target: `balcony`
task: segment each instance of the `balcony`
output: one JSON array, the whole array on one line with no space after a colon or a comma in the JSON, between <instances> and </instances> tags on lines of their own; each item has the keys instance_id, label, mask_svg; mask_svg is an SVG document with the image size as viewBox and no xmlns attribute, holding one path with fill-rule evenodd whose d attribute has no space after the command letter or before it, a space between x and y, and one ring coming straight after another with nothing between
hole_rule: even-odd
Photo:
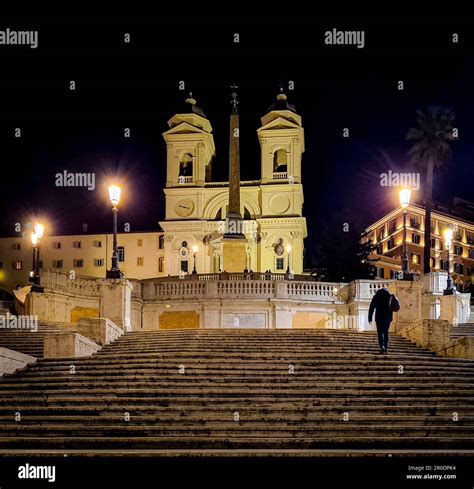
<instances>
[{"instance_id":1,"label":"balcony","mask_svg":"<svg viewBox=\"0 0 474 489\"><path fill-rule=\"evenodd\" d=\"M273 179L276 180L285 180L289 177L288 176L287 172L274 172L273 175Z\"/></svg>"}]
</instances>

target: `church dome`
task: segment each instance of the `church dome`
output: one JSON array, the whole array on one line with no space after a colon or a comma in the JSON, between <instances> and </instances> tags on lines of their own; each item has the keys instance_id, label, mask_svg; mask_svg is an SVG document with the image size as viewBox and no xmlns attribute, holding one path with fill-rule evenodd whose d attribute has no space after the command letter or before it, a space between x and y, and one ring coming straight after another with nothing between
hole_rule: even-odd
<instances>
[{"instance_id":1,"label":"church dome","mask_svg":"<svg viewBox=\"0 0 474 489\"><path fill-rule=\"evenodd\" d=\"M285 110L289 110L297 114L296 109L294 105L289 103L286 95L283 90L283 88L280 84L279 93L277 94L275 102L268 108L267 113L275 110L280 111Z\"/></svg>"},{"instance_id":2,"label":"church dome","mask_svg":"<svg viewBox=\"0 0 474 489\"><path fill-rule=\"evenodd\" d=\"M185 107L183 111L183 113L193 113L200 116L204 118L206 118L206 117L202 109L198 106L195 98L193 96L191 91L188 96L185 100Z\"/></svg>"}]
</instances>

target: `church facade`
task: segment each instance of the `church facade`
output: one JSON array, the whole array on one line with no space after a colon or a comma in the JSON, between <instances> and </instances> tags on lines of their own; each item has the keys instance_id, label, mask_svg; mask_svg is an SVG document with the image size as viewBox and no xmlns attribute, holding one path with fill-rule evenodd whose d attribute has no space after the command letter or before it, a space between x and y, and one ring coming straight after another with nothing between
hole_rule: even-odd
<instances>
[{"instance_id":1,"label":"church facade","mask_svg":"<svg viewBox=\"0 0 474 489\"><path fill-rule=\"evenodd\" d=\"M160 223L162 231L118 233L119 265L127 278L142 279L193 273L194 268L199 274L224 272L223 245L229 201L229 182L212 181L212 165L216 150L211 124L193 98L188 96L185 110L174 115L168 122L169 128L163 135L166 145L167 159L165 195L166 209L164 218ZM261 179L240 182L240 211L246 244L245 268L257 272L291 273L298 274L303 272L304 239L307 235L305 219L303 215L303 189L301 175L301 163L304 150L304 132L301 118L282 91L262 119L257 134L261 150L260 159ZM98 235L86 234L50 236L47 227L41 243L40 268L57 270L95 277L104 277L112 255L112 236L108 234ZM27 284L32 262L32 247L30 236L26 234L0 239L0 287L8 291Z\"/></svg>"},{"instance_id":2,"label":"church facade","mask_svg":"<svg viewBox=\"0 0 474 489\"><path fill-rule=\"evenodd\" d=\"M306 221L303 215L303 190L301 176L301 162L304 149L304 132L301 119L292 105L288 103L286 95L280 92L276 101L261 119L261 126L257 131L261 152L260 159L261 179L253 181L240 181L240 213L243 218L242 225L247 244L246 269L259 272L270 271L283 273L288 270L296 274L303 273L303 241L307 234ZM187 100L190 109L188 113L177 114L168 121L169 130L164 133L167 149L166 216L160 224L164 232L165 266L165 275L178 275L189 271L189 255L196 256L196 269L198 273L216 273L224 271L222 241L226 228L226 219L229 202L229 182L216 182L212 180L212 162L216 153L211 124L191 95ZM229 137L239 137L238 133Z\"/></svg>"}]
</instances>

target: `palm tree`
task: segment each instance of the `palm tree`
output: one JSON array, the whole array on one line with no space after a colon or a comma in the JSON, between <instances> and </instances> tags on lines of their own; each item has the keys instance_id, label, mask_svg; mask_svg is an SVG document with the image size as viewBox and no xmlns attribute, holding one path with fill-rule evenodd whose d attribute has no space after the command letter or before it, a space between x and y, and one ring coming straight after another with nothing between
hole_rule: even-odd
<instances>
[{"instance_id":1,"label":"palm tree","mask_svg":"<svg viewBox=\"0 0 474 489\"><path fill-rule=\"evenodd\" d=\"M425 175L424 197L425 209L424 243L423 266L424 273L430 273L431 229L431 213L433 186L433 178L434 170L445 166L450 158L450 143L458 138L454 136L453 129L455 114L451 108L444 108L437 106L431 106L424 110L417 110L417 117L418 127L409 129L406 139L415 142L409 151L412 164L423 171Z\"/></svg>"}]
</instances>

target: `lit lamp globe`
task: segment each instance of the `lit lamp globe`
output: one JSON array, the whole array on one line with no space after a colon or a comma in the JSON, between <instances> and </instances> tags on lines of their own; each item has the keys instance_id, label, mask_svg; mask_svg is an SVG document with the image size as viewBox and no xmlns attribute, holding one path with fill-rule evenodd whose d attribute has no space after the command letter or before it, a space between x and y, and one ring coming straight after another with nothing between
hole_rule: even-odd
<instances>
[{"instance_id":1,"label":"lit lamp globe","mask_svg":"<svg viewBox=\"0 0 474 489\"><path fill-rule=\"evenodd\" d=\"M36 236L37 236L37 240L39 240L43 237L44 231L44 225L39 223L36 223L34 227Z\"/></svg>"},{"instance_id":2,"label":"lit lamp globe","mask_svg":"<svg viewBox=\"0 0 474 489\"><path fill-rule=\"evenodd\" d=\"M408 206L410 202L411 194L411 190L407 188L405 188L400 190L399 195L399 199L401 207L405 210Z\"/></svg>"},{"instance_id":3,"label":"lit lamp globe","mask_svg":"<svg viewBox=\"0 0 474 489\"><path fill-rule=\"evenodd\" d=\"M197 253L198 251L198 247L197 245L193 245L192 249L194 253Z\"/></svg>"},{"instance_id":4,"label":"lit lamp globe","mask_svg":"<svg viewBox=\"0 0 474 489\"><path fill-rule=\"evenodd\" d=\"M452 243L453 233L452 229L448 228L446 228L443 233L444 237L445 243L446 248L450 248Z\"/></svg>"},{"instance_id":5,"label":"lit lamp globe","mask_svg":"<svg viewBox=\"0 0 474 489\"><path fill-rule=\"evenodd\" d=\"M108 188L109 198L114 208L119 204L121 195L121 187L120 187L116 185L110 185Z\"/></svg>"},{"instance_id":6,"label":"lit lamp globe","mask_svg":"<svg viewBox=\"0 0 474 489\"><path fill-rule=\"evenodd\" d=\"M36 246L38 242L38 235L36 233L32 233L31 236L31 241L34 247L35 246Z\"/></svg>"}]
</instances>

